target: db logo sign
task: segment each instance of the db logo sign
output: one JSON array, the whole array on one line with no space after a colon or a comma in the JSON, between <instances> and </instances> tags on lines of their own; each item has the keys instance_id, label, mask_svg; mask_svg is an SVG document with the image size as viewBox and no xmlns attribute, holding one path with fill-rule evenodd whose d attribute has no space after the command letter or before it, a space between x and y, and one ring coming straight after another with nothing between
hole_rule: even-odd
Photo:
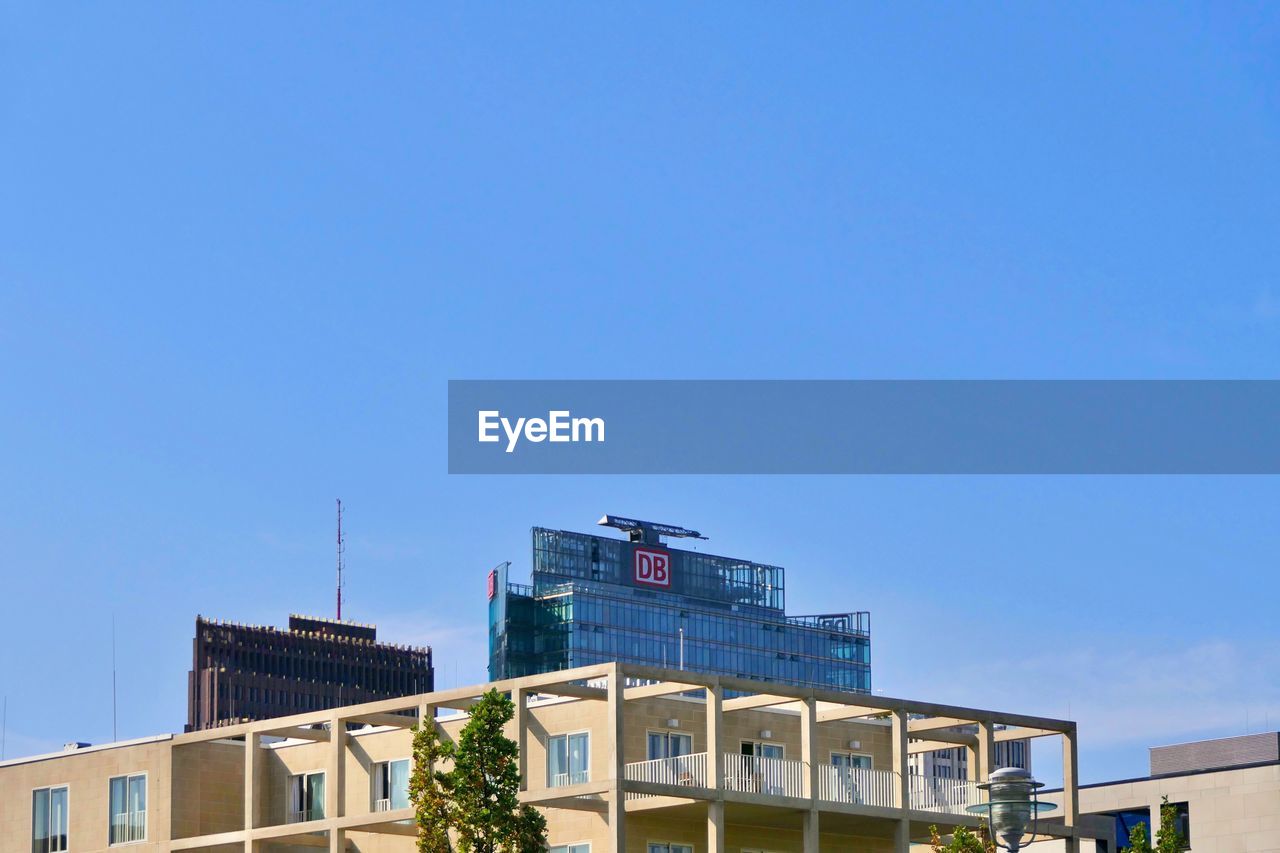
<instances>
[{"instance_id":1,"label":"db logo sign","mask_svg":"<svg viewBox=\"0 0 1280 853\"><path fill-rule=\"evenodd\" d=\"M671 584L670 563L669 554L663 551L638 548L634 551L634 582L658 587L669 588Z\"/></svg>"}]
</instances>

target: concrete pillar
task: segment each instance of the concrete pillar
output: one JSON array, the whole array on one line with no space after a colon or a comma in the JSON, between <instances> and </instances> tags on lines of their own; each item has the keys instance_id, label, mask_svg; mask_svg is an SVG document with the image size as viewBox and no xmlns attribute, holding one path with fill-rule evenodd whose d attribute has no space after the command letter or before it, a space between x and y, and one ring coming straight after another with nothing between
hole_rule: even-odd
<instances>
[{"instance_id":1,"label":"concrete pillar","mask_svg":"<svg viewBox=\"0 0 1280 853\"><path fill-rule=\"evenodd\" d=\"M995 768L995 744L994 725L989 722L978 722L976 753L976 762L971 762L971 775L976 773L976 781L986 782Z\"/></svg>"},{"instance_id":2,"label":"concrete pillar","mask_svg":"<svg viewBox=\"0 0 1280 853\"><path fill-rule=\"evenodd\" d=\"M245 853L253 853L254 849L253 841L249 837L256 824L256 793L255 779L260 749L260 736L256 733L245 734L244 783L244 826L245 834L244 847Z\"/></svg>"},{"instance_id":3,"label":"concrete pillar","mask_svg":"<svg viewBox=\"0 0 1280 853\"><path fill-rule=\"evenodd\" d=\"M418 706L417 715L418 728L421 729L425 726L429 725L434 727L437 726L436 719L436 707L423 703ZM427 770L435 770L433 761L431 766Z\"/></svg>"},{"instance_id":4,"label":"concrete pillar","mask_svg":"<svg viewBox=\"0 0 1280 853\"><path fill-rule=\"evenodd\" d=\"M517 764L520 778L519 791L528 790L527 745L528 719L527 690L515 687L512 691L512 699L515 710L514 718L515 738L518 748Z\"/></svg>"},{"instance_id":5,"label":"concrete pillar","mask_svg":"<svg viewBox=\"0 0 1280 853\"><path fill-rule=\"evenodd\" d=\"M894 710L891 715L892 770L896 773L894 805L899 808L908 808L910 804L908 734L908 713L904 710Z\"/></svg>"},{"instance_id":6,"label":"concrete pillar","mask_svg":"<svg viewBox=\"0 0 1280 853\"><path fill-rule=\"evenodd\" d=\"M329 853L343 853L346 848L346 843L345 830L337 828L332 828L329 833Z\"/></svg>"},{"instance_id":7,"label":"concrete pillar","mask_svg":"<svg viewBox=\"0 0 1280 853\"><path fill-rule=\"evenodd\" d=\"M335 713L330 720L329 750L325 784L325 819L331 820L341 817L343 811L345 787L344 781L345 773L345 759L346 729L345 724Z\"/></svg>"},{"instance_id":8,"label":"concrete pillar","mask_svg":"<svg viewBox=\"0 0 1280 853\"><path fill-rule=\"evenodd\" d=\"M606 735L609 739L611 789L608 805L608 816L610 849L621 852L626 850L625 833L625 797L623 789L625 774L624 730L625 695L623 679L617 664L613 664L608 674Z\"/></svg>"},{"instance_id":9,"label":"concrete pillar","mask_svg":"<svg viewBox=\"0 0 1280 853\"><path fill-rule=\"evenodd\" d=\"M910 839L910 821L905 819L900 819L897 823L895 828L894 845L894 853L910 853L911 844Z\"/></svg>"},{"instance_id":10,"label":"concrete pillar","mask_svg":"<svg viewBox=\"0 0 1280 853\"><path fill-rule=\"evenodd\" d=\"M819 792L818 785L818 774L820 762L817 752L817 723L816 700L806 699L801 702L801 756L805 764L805 771L803 795L809 798L816 798Z\"/></svg>"},{"instance_id":11,"label":"concrete pillar","mask_svg":"<svg viewBox=\"0 0 1280 853\"><path fill-rule=\"evenodd\" d=\"M1063 809L1064 827L1075 827L1079 822L1078 765L1078 744L1076 727L1073 725L1069 732L1062 735L1063 758ZM1079 839L1073 837L1064 843L1065 853L1080 853ZM1153 811L1153 817L1158 827L1159 808Z\"/></svg>"},{"instance_id":12,"label":"concrete pillar","mask_svg":"<svg viewBox=\"0 0 1280 853\"><path fill-rule=\"evenodd\" d=\"M715 800L708 803L707 826L707 853L724 853L725 849L724 804L722 800Z\"/></svg>"},{"instance_id":13,"label":"concrete pillar","mask_svg":"<svg viewBox=\"0 0 1280 853\"><path fill-rule=\"evenodd\" d=\"M804 815L803 838L803 853L819 853L820 837L820 827L819 812L812 808Z\"/></svg>"},{"instance_id":14,"label":"concrete pillar","mask_svg":"<svg viewBox=\"0 0 1280 853\"><path fill-rule=\"evenodd\" d=\"M715 790L723 789L724 769L723 714L723 689L717 684L706 688L706 739L708 786Z\"/></svg>"},{"instance_id":15,"label":"concrete pillar","mask_svg":"<svg viewBox=\"0 0 1280 853\"><path fill-rule=\"evenodd\" d=\"M977 745L973 745L964 747L966 758L966 777L969 782L979 782L986 781L979 776L979 749Z\"/></svg>"}]
</instances>

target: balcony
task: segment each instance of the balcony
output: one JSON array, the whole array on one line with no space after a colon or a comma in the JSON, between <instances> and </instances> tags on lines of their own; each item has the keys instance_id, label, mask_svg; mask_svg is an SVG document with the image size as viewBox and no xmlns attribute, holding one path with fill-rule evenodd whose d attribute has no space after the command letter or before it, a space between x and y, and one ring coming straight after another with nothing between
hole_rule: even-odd
<instances>
[{"instance_id":1,"label":"balcony","mask_svg":"<svg viewBox=\"0 0 1280 853\"><path fill-rule=\"evenodd\" d=\"M628 781L633 781L701 788L707 788L707 757L706 752L626 764L623 777Z\"/></svg>"},{"instance_id":2,"label":"balcony","mask_svg":"<svg viewBox=\"0 0 1280 853\"><path fill-rule=\"evenodd\" d=\"M911 804L913 809L954 814L965 814L968 806L981 803L980 792L975 783L965 780L912 775L909 782Z\"/></svg>"},{"instance_id":3,"label":"balcony","mask_svg":"<svg viewBox=\"0 0 1280 853\"><path fill-rule=\"evenodd\" d=\"M782 797L806 798L807 763L799 760L727 753L722 756L723 791ZM849 805L894 808L899 775L893 771L823 764L818 765L816 797L819 801ZM688 788L690 797L710 790L706 752L681 756L630 763L625 766L624 777L626 781ZM964 816L968 806L981 802L979 789L972 781L912 776L908 784L911 809ZM658 796L650 793L628 793L628 800Z\"/></svg>"},{"instance_id":4,"label":"balcony","mask_svg":"<svg viewBox=\"0 0 1280 853\"><path fill-rule=\"evenodd\" d=\"M586 783L590 781L590 775L588 770L553 774L550 778L549 783L549 787L555 788Z\"/></svg>"},{"instance_id":5,"label":"balcony","mask_svg":"<svg viewBox=\"0 0 1280 853\"><path fill-rule=\"evenodd\" d=\"M821 764L818 773L818 798L824 801L854 805L866 805L884 807L894 807L894 793L897 774L891 771Z\"/></svg>"},{"instance_id":6,"label":"balcony","mask_svg":"<svg viewBox=\"0 0 1280 853\"><path fill-rule=\"evenodd\" d=\"M136 810L128 814L119 814L112 816L110 828L110 844L121 844L146 840L146 810Z\"/></svg>"},{"instance_id":7,"label":"balcony","mask_svg":"<svg viewBox=\"0 0 1280 853\"><path fill-rule=\"evenodd\" d=\"M803 797L807 763L797 760L743 755L736 753L725 753L724 758L724 790L751 793L758 793L779 796Z\"/></svg>"}]
</instances>

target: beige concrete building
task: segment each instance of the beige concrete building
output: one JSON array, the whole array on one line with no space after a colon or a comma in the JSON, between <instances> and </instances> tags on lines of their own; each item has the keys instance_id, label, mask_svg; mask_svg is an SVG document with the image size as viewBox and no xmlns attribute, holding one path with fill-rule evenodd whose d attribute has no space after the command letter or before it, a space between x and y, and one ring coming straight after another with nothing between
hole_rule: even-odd
<instances>
[{"instance_id":1,"label":"beige concrete building","mask_svg":"<svg viewBox=\"0 0 1280 853\"><path fill-rule=\"evenodd\" d=\"M1078 790L1081 813L1113 823L1117 839L1112 851L1126 844L1127 830L1141 820L1158 829L1162 798L1167 796L1179 815L1183 835L1189 842L1189 850L1207 853L1280 853L1280 734L1274 732L1151 748L1150 776L1084 786ZM1045 800L1061 803L1061 792L1047 792ZM1058 845L1043 844L1032 849L1046 853Z\"/></svg>"},{"instance_id":2,"label":"beige concrete building","mask_svg":"<svg viewBox=\"0 0 1280 853\"><path fill-rule=\"evenodd\" d=\"M552 853L719 853L723 851L905 851L935 824L943 831L978 822L965 809L981 800L973 780L926 779L909 773L910 755L946 747L965 747L976 778L991 773L996 743L1009 738L1056 737L1063 745L1067 796L1050 832L1078 850L1081 839L1098 837L1076 817L1076 725L1069 721L671 671L614 663L196 732L10 761L0 765L0 853L87 853L126 843L142 851L279 851L322 848L363 853L409 853L414 829L405 791L412 723L431 718L448 740L458 736L468 708L490 687L512 695L518 709L508 734L521 745L522 799L546 812ZM960 725L976 725L975 735L950 731Z\"/></svg>"}]
</instances>

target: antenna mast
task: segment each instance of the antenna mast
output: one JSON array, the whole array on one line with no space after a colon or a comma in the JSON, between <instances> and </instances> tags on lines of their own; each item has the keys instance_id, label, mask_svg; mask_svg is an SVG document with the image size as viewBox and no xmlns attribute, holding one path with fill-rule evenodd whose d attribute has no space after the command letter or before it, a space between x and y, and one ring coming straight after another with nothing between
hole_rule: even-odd
<instances>
[{"instance_id":1,"label":"antenna mast","mask_svg":"<svg viewBox=\"0 0 1280 853\"><path fill-rule=\"evenodd\" d=\"M337 620L342 621L342 598L343 576L345 565L344 557L345 545L342 530L342 505L341 500L337 498L337 530L336 551L337 585Z\"/></svg>"}]
</instances>

